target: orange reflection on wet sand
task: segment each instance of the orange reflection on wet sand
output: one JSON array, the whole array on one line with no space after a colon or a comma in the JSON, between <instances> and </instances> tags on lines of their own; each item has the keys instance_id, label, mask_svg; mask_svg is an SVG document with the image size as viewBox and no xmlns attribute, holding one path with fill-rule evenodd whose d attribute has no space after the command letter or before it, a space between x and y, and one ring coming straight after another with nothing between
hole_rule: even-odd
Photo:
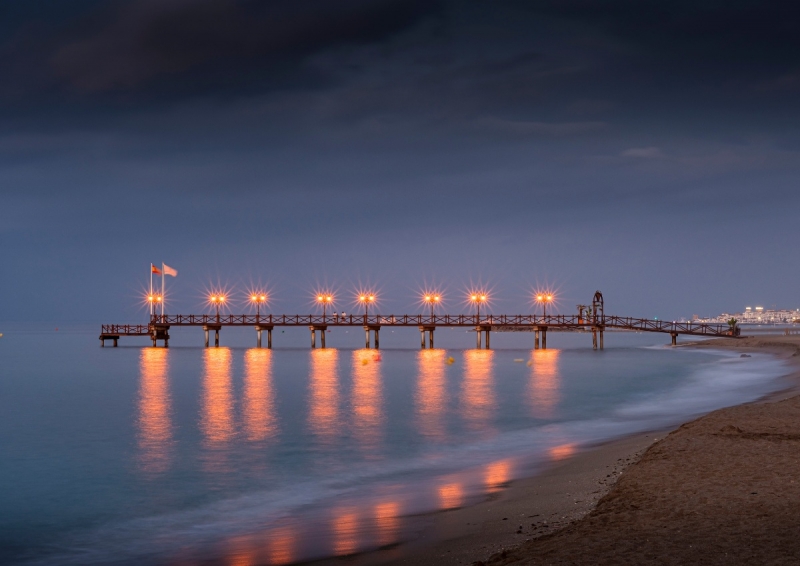
<instances>
[{"instance_id":1,"label":"orange reflection on wet sand","mask_svg":"<svg viewBox=\"0 0 800 566\"><path fill-rule=\"evenodd\" d=\"M444 350L426 349L418 351L418 380L415 401L420 431L423 435L441 440L445 438L445 430L443 420L446 405L445 354Z\"/></svg>"},{"instance_id":2,"label":"orange reflection on wet sand","mask_svg":"<svg viewBox=\"0 0 800 566\"><path fill-rule=\"evenodd\" d=\"M287 526L283 526L271 531L269 543L269 564L278 565L290 564L296 560L295 553L295 535L292 529Z\"/></svg>"},{"instance_id":3,"label":"orange reflection on wet sand","mask_svg":"<svg viewBox=\"0 0 800 566\"><path fill-rule=\"evenodd\" d=\"M334 349L311 350L310 403L310 412L309 416L310 426L313 432L323 439L328 439L340 433L339 410L338 357L338 351Z\"/></svg>"},{"instance_id":4,"label":"orange reflection on wet sand","mask_svg":"<svg viewBox=\"0 0 800 566\"><path fill-rule=\"evenodd\" d=\"M440 505L440 509L444 510L456 508L462 505L464 496L463 487L458 483L451 483L439 487L438 492Z\"/></svg>"},{"instance_id":5,"label":"orange reflection on wet sand","mask_svg":"<svg viewBox=\"0 0 800 566\"><path fill-rule=\"evenodd\" d=\"M231 351L226 348L208 348L204 352L205 372L203 382L203 401L202 406L201 429L208 444L213 447L222 447L232 440L234 434L233 403L231 367Z\"/></svg>"},{"instance_id":6,"label":"orange reflection on wet sand","mask_svg":"<svg viewBox=\"0 0 800 566\"><path fill-rule=\"evenodd\" d=\"M567 443L553 447L548 450L548 455L552 460L556 461L564 459L575 454L578 446L574 443Z\"/></svg>"},{"instance_id":7,"label":"orange reflection on wet sand","mask_svg":"<svg viewBox=\"0 0 800 566\"><path fill-rule=\"evenodd\" d=\"M355 435L362 447L368 450L374 449L380 440L382 419L382 386L380 370L382 363L374 361L377 354L374 350L362 349L353 352L352 357L353 386L352 395L352 401Z\"/></svg>"},{"instance_id":8,"label":"orange reflection on wet sand","mask_svg":"<svg viewBox=\"0 0 800 566\"><path fill-rule=\"evenodd\" d=\"M139 448L141 452L140 461L143 470L149 473L161 473L168 469L170 462L170 449L172 437L170 413L170 399L168 379L169 368L168 361L168 349L144 348L140 356L139 425Z\"/></svg>"},{"instance_id":9,"label":"orange reflection on wet sand","mask_svg":"<svg viewBox=\"0 0 800 566\"><path fill-rule=\"evenodd\" d=\"M348 510L341 510L333 519L333 529L334 537L333 546L334 554L338 556L353 554L358 549L358 517L356 513Z\"/></svg>"},{"instance_id":10,"label":"orange reflection on wet sand","mask_svg":"<svg viewBox=\"0 0 800 566\"><path fill-rule=\"evenodd\" d=\"M463 417L473 429L485 429L490 422L496 403L493 387L493 360L494 352L490 350L467 350L465 354L465 367L462 388L462 395Z\"/></svg>"},{"instance_id":11,"label":"orange reflection on wet sand","mask_svg":"<svg viewBox=\"0 0 800 566\"><path fill-rule=\"evenodd\" d=\"M251 349L246 352L245 359L245 370L243 406L244 426L247 439L251 441L263 441L276 435L277 431L277 420L275 415L274 396L272 385L272 351L267 349Z\"/></svg>"},{"instance_id":12,"label":"orange reflection on wet sand","mask_svg":"<svg viewBox=\"0 0 800 566\"><path fill-rule=\"evenodd\" d=\"M399 519L400 511L400 504L397 502L386 502L375 505L375 519L378 532L378 542L379 546L384 546L389 545L397 541L400 523Z\"/></svg>"},{"instance_id":13,"label":"orange reflection on wet sand","mask_svg":"<svg viewBox=\"0 0 800 566\"><path fill-rule=\"evenodd\" d=\"M532 351L532 359L531 374L529 384L529 401L533 416L537 418L552 418L555 414L555 409L559 400L560 377L558 371L559 350L544 350L540 349Z\"/></svg>"},{"instance_id":14,"label":"orange reflection on wet sand","mask_svg":"<svg viewBox=\"0 0 800 566\"><path fill-rule=\"evenodd\" d=\"M487 465L484 475L484 480L487 490L491 493L501 490L511 477L511 460L501 460Z\"/></svg>"}]
</instances>

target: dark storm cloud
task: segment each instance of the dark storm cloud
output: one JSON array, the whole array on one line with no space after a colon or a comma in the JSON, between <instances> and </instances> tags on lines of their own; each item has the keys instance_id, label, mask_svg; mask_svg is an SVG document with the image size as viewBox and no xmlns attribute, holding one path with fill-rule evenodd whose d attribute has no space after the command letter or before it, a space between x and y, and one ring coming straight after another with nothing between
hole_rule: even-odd
<instances>
[{"instance_id":1,"label":"dark storm cloud","mask_svg":"<svg viewBox=\"0 0 800 566\"><path fill-rule=\"evenodd\" d=\"M605 30L612 34L676 60L683 60L688 71L691 62L683 58L690 53L701 59L712 59L718 63L727 61L741 64L755 61L760 65L771 62L764 59L765 54L775 58L773 62L796 64L800 45L797 34L797 23L800 16L800 5L793 2L766 2L754 0L727 1L713 0L645 2L634 0L614 0L603 2L588 0L539 0L527 3L519 3L520 7L538 14L546 14L584 23L588 26Z\"/></svg>"},{"instance_id":2,"label":"dark storm cloud","mask_svg":"<svg viewBox=\"0 0 800 566\"><path fill-rule=\"evenodd\" d=\"M392 115L403 122L421 116L452 121L496 119L529 122L605 122L623 103L630 113L648 112L647 101L682 107L685 97L709 106L721 99L730 104L756 98L779 100L798 88L800 42L792 26L800 17L800 7L790 3L684 1L666 2L551 0L479 2L473 1L376 0L269 2L250 0L128 0L117 2L33 2L5 9L0 50L0 94L6 118L35 113L41 121L58 120L68 114L82 118L205 98L222 99L283 93L321 92L330 99L326 109L348 120L383 120Z\"/></svg>"},{"instance_id":3,"label":"dark storm cloud","mask_svg":"<svg viewBox=\"0 0 800 566\"><path fill-rule=\"evenodd\" d=\"M63 21L39 20L39 14L53 9L63 13L63 2L37 3L28 10L6 10L5 17L19 25L6 24L6 39L0 51L5 98L24 103L30 97L50 103L58 102L58 97L71 93L69 100L80 100L76 95L116 94L119 102L128 103L142 93L183 96L265 90L297 80L322 80L326 77L297 77L304 59L323 49L381 41L436 11L438 3L419 0L350 0L333 3L325 0L299 0L292 2L267 2L252 0L136 0L112 3L69 3L74 9Z\"/></svg>"}]
</instances>

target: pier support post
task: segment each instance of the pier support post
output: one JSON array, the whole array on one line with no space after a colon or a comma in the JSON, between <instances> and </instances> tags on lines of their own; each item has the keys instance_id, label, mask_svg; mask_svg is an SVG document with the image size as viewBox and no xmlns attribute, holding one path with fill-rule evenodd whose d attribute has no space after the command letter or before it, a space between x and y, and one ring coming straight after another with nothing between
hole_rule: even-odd
<instances>
[{"instance_id":1,"label":"pier support post","mask_svg":"<svg viewBox=\"0 0 800 566\"><path fill-rule=\"evenodd\" d=\"M485 331L485 347L486 349L490 349L490 330L487 328Z\"/></svg>"},{"instance_id":2,"label":"pier support post","mask_svg":"<svg viewBox=\"0 0 800 566\"><path fill-rule=\"evenodd\" d=\"M479 326L476 332L477 339L477 343L476 347L477 349L481 349L482 346L481 341L481 331Z\"/></svg>"},{"instance_id":3,"label":"pier support post","mask_svg":"<svg viewBox=\"0 0 800 566\"><path fill-rule=\"evenodd\" d=\"M540 331L538 325L535 329L534 338L534 349L537 350L540 348Z\"/></svg>"},{"instance_id":4,"label":"pier support post","mask_svg":"<svg viewBox=\"0 0 800 566\"><path fill-rule=\"evenodd\" d=\"M267 348L272 349L272 344L271 333L274 326L268 325L259 325L254 326L257 333L257 348L262 348L262 341L263 331L266 330L267 332Z\"/></svg>"},{"instance_id":5,"label":"pier support post","mask_svg":"<svg viewBox=\"0 0 800 566\"><path fill-rule=\"evenodd\" d=\"M547 327L542 327L541 332L542 330L541 337L542 345L542 349L547 349Z\"/></svg>"},{"instance_id":6,"label":"pier support post","mask_svg":"<svg viewBox=\"0 0 800 566\"><path fill-rule=\"evenodd\" d=\"M421 348L425 350L426 346L429 350L434 348L434 334L435 326L418 326L421 334ZM427 336L427 347L426 344L426 334Z\"/></svg>"},{"instance_id":7,"label":"pier support post","mask_svg":"<svg viewBox=\"0 0 800 566\"><path fill-rule=\"evenodd\" d=\"M676 346L677 344L677 339L678 333L676 332L672 332L671 335L671 344L672 346Z\"/></svg>"},{"instance_id":8,"label":"pier support post","mask_svg":"<svg viewBox=\"0 0 800 566\"><path fill-rule=\"evenodd\" d=\"M326 338L325 334L327 330L327 325L313 325L309 327L311 332L311 347L316 349L316 332L319 331L320 333L320 342L321 348L326 349Z\"/></svg>"},{"instance_id":9,"label":"pier support post","mask_svg":"<svg viewBox=\"0 0 800 566\"><path fill-rule=\"evenodd\" d=\"M599 349L602 350L604 349L604 332L603 328L600 328L599 333Z\"/></svg>"},{"instance_id":10,"label":"pier support post","mask_svg":"<svg viewBox=\"0 0 800 566\"><path fill-rule=\"evenodd\" d=\"M598 348L598 343L597 328L593 326L592 329L592 342L593 350L597 350Z\"/></svg>"},{"instance_id":11,"label":"pier support post","mask_svg":"<svg viewBox=\"0 0 800 566\"><path fill-rule=\"evenodd\" d=\"M205 347L208 348L209 346L209 331L213 330L215 333L215 347L219 347L219 332L222 325L214 324L208 324L203 326L205 341Z\"/></svg>"},{"instance_id":12,"label":"pier support post","mask_svg":"<svg viewBox=\"0 0 800 566\"><path fill-rule=\"evenodd\" d=\"M370 332L374 333L374 349L380 349L379 340L379 334L380 326L376 325L366 325L364 327L366 339L366 343L365 347L368 349L372 348L370 337L371 339ZM422 346L424 349L424 334L422 339L423 343Z\"/></svg>"}]
</instances>

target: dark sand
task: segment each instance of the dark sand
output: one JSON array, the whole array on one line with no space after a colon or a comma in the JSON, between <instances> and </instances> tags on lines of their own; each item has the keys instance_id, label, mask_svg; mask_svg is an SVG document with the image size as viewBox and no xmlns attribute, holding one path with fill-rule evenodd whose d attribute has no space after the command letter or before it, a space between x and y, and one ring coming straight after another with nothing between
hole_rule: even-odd
<instances>
[{"instance_id":1,"label":"dark sand","mask_svg":"<svg viewBox=\"0 0 800 566\"><path fill-rule=\"evenodd\" d=\"M800 398L796 396L800 373L792 375L793 388L760 402L719 410L672 431L643 434L611 443L557 462L542 474L514 483L495 499L471 507L435 514L423 521L418 538L395 548L334 560L330 563L359 565L386 564L485 564L493 566L514 564L800 564ZM800 363L800 336L763 336L754 338L710 340L686 346L766 351Z\"/></svg>"},{"instance_id":2,"label":"dark sand","mask_svg":"<svg viewBox=\"0 0 800 566\"><path fill-rule=\"evenodd\" d=\"M771 400L719 410L682 426L651 446L639 460L622 474L612 489L587 516L559 531L494 555L484 563L494 566L511 564L800 564L800 395L780 400ZM795 358L800 346L800 337L765 337L710 342L702 346L765 349Z\"/></svg>"}]
</instances>

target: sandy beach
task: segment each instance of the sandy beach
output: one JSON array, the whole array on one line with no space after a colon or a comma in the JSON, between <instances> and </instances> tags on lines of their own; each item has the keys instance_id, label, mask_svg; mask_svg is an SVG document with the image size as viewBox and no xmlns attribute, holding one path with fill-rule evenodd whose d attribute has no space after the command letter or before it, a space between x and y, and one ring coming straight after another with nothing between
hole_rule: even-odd
<instances>
[{"instance_id":1,"label":"sandy beach","mask_svg":"<svg viewBox=\"0 0 800 566\"><path fill-rule=\"evenodd\" d=\"M483 564L495 566L507 564L794 564L800 561L800 539L796 535L796 519L800 511L800 399L797 395L800 384L800 336L763 336L684 343L682 347L716 348L768 352L786 359L797 369L789 376L787 390L754 403L718 410L671 431L654 431L615 441L555 462L540 475L515 482L495 497L474 506L431 515L421 522L418 538L394 548L335 560L355 565L392 564Z\"/></svg>"}]
</instances>

